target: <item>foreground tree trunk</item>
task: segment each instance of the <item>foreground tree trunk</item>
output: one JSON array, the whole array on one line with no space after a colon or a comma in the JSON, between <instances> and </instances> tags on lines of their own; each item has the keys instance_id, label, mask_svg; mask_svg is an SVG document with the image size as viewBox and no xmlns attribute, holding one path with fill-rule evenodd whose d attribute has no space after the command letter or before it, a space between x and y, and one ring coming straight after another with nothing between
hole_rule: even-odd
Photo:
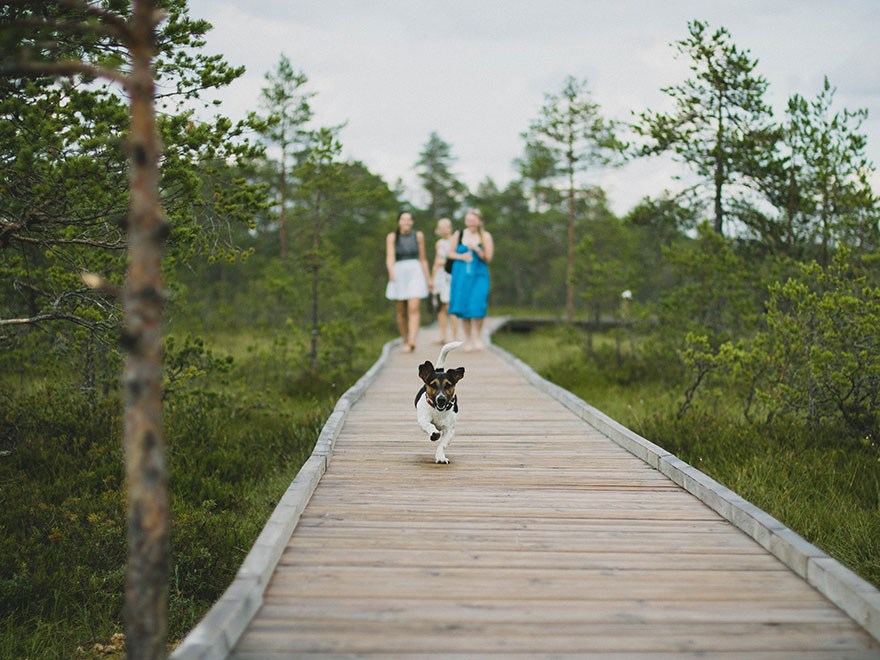
<instances>
[{"instance_id":1,"label":"foreground tree trunk","mask_svg":"<svg viewBox=\"0 0 880 660\"><path fill-rule=\"evenodd\" d=\"M130 155L131 181L128 227L129 241L129 267L123 294L125 321L123 339L127 352L123 376L125 391L124 448L125 452L128 507L128 558L125 595L125 621L127 653L130 658L161 658L166 656L168 578L169 574L169 499L162 424L161 386L162 382L162 337L161 320L164 303L164 290L161 274L161 258L168 227L161 210L159 198L159 162L161 150L157 133L152 68L157 18L154 0L132 0L133 12L128 31L132 68L128 82L131 113Z\"/></svg>"}]
</instances>

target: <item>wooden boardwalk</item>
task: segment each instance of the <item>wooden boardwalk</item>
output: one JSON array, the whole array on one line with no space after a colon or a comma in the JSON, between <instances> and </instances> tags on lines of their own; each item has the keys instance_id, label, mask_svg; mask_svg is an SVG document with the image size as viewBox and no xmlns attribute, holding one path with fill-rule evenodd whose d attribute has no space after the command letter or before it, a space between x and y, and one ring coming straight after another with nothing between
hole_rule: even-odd
<instances>
[{"instance_id":1,"label":"wooden boardwalk","mask_svg":"<svg viewBox=\"0 0 880 660\"><path fill-rule=\"evenodd\" d=\"M525 378L519 369L492 350L452 353L447 366L466 366L466 375L458 389L461 406L456 437L447 451L451 465L433 464L433 447L416 425L412 400L419 387L417 364L437 356L428 330L416 354L393 353L346 416L326 470L298 522L263 593L260 607L235 644L232 658L452 657L535 658L880 658L878 640L805 580L698 498L625 449Z\"/></svg>"}]
</instances>

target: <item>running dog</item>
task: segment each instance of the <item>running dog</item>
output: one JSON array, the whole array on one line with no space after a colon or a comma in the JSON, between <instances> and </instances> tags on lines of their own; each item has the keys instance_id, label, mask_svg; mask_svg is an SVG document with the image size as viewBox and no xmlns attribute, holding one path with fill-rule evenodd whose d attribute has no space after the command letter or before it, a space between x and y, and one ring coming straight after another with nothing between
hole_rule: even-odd
<instances>
[{"instance_id":1,"label":"running dog","mask_svg":"<svg viewBox=\"0 0 880 660\"><path fill-rule=\"evenodd\" d=\"M430 361L426 361L419 366L419 376L424 384L417 394L415 400L418 423L431 440L438 443L435 455L435 463L449 464L449 460L445 454L445 449L453 438L458 404L455 388L457 383L464 377L465 369L461 367L445 371L445 364L448 353L461 345L461 340L445 344L441 349L435 366Z\"/></svg>"}]
</instances>

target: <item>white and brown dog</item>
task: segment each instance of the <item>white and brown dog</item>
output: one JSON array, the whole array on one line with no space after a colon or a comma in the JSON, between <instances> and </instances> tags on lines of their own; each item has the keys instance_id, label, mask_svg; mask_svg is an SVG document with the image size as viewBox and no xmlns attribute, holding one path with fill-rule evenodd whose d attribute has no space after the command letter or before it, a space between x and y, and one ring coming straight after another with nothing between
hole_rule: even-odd
<instances>
[{"instance_id":1,"label":"white and brown dog","mask_svg":"<svg viewBox=\"0 0 880 660\"><path fill-rule=\"evenodd\" d=\"M445 371L445 363L448 353L461 345L461 340L445 344L441 349L435 366L428 360L419 366L419 376L424 383L415 398L418 423L432 441L439 442L435 454L435 463L450 463L444 452L454 434L456 416L458 409L458 401L455 392L456 384L464 377L465 369L461 367Z\"/></svg>"}]
</instances>

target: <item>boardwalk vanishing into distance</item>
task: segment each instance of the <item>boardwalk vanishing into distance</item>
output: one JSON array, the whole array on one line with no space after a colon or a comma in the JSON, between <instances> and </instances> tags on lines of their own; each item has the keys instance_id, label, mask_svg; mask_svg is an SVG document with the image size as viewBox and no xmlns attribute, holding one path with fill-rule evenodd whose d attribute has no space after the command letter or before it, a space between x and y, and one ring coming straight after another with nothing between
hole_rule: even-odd
<instances>
[{"instance_id":1,"label":"boardwalk vanishing into distance","mask_svg":"<svg viewBox=\"0 0 880 660\"><path fill-rule=\"evenodd\" d=\"M436 334L428 329L414 355L387 345L383 358L339 403L312 456L288 490L226 594L174 653L174 658L351 658L355 657L560 658L660 658L857 659L880 658L880 592L778 522L668 453L624 429L575 397L545 382L503 351L452 352L447 367L464 366L467 374L458 387L461 406L456 437L447 451L449 466L433 463L433 447L416 424L412 398L420 386L416 365L437 355Z\"/></svg>"}]
</instances>

